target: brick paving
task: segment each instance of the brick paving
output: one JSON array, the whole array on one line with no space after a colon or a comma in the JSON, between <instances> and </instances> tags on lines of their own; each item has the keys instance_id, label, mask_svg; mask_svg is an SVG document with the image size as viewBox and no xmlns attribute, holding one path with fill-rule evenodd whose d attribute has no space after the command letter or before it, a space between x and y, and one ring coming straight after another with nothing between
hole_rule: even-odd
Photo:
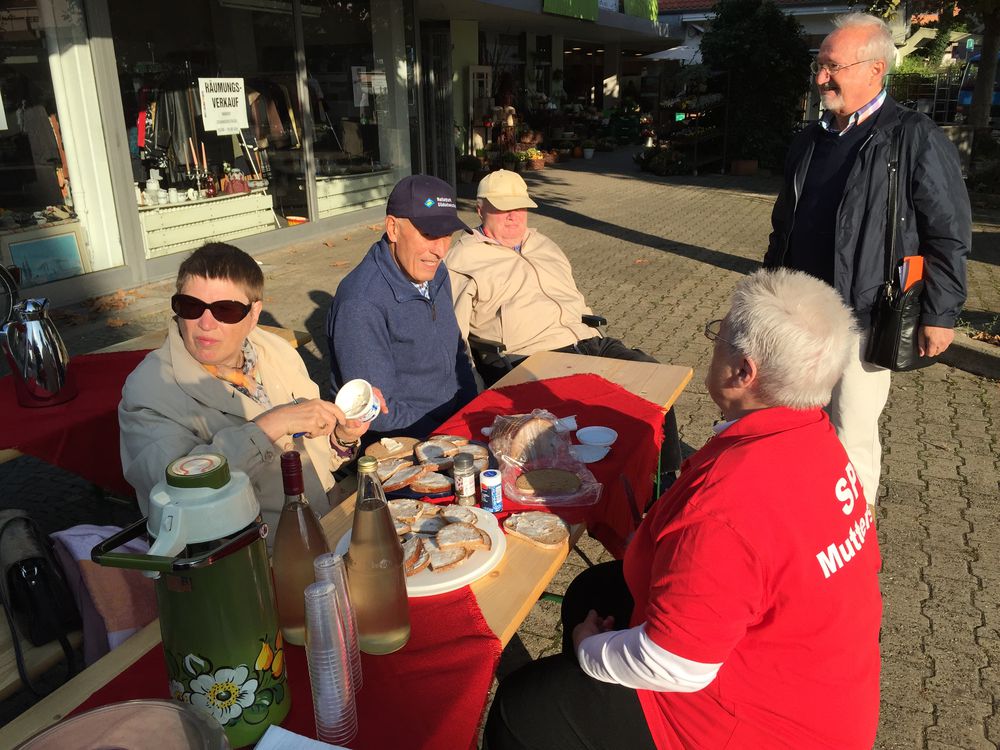
<instances>
[{"instance_id":1,"label":"brick paving","mask_svg":"<svg viewBox=\"0 0 1000 750\"><path fill-rule=\"evenodd\" d=\"M1000 740L1000 509L1000 391L996 383L940 364L928 369L896 376L882 424L885 464L878 508L878 534L884 562L881 580L884 597L882 703L878 748L995 748ZM779 182L771 177L739 178L707 175L695 178L654 178L635 170L625 150L528 175L538 207L532 223L561 244L573 263L576 279L593 309L609 319L608 332L668 362L694 366L695 377L677 404L682 439L687 453L704 444L717 411L702 385L712 346L700 333L705 322L724 314L732 287L740 275L756 267L766 246L770 210ZM264 322L310 331L316 340L301 351L313 378L325 385L328 375L323 329L326 309L339 280L352 268L378 234L373 228L362 227L328 236L326 243L296 245L261 256L267 282ZM66 311L60 327L72 353L89 351L166 325L170 282L146 285L125 309L97 315L80 306ZM987 322L1000 316L1000 224L985 218L975 226L973 256L969 266L971 293L965 320ZM537 604L504 655L500 673L559 648L558 604L544 599ZM560 593L585 564L574 552L549 589ZM591 559L608 558L598 543L587 539L582 546ZM472 200L462 200L466 220L472 221ZM109 329L109 316L124 324Z\"/></svg>"}]
</instances>

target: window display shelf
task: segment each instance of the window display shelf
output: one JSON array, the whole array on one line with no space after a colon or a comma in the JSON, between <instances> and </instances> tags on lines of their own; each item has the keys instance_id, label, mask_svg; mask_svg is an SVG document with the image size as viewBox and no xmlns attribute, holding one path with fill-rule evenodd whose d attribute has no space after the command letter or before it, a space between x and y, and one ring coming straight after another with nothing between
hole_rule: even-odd
<instances>
[{"instance_id":1,"label":"window display shelf","mask_svg":"<svg viewBox=\"0 0 1000 750\"><path fill-rule=\"evenodd\" d=\"M208 241L226 241L270 230L279 227L272 209L272 198L264 191L250 193L227 195L185 203L139 207L139 217L144 233L147 257L152 258L196 248Z\"/></svg>"},{"instance_id":2,"label":"window display shelf","mask_svg":"<svg viewBox=\"0 0 1000 750\"><path fill-rule=\"evenodd\" d=\"M317 178L317 197L320 217L324 218L363 208L371 207L385 202L394 184L393 174L391 170L359 175L348 175Z\"/></svg>"}]
</instances>

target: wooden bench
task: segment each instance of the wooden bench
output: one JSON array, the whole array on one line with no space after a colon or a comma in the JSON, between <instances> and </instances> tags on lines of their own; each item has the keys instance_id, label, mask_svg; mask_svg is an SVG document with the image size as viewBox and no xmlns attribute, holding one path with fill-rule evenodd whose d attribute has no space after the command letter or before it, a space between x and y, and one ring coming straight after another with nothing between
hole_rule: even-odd
<instances>
[{"instance_id":1,"label":"wooden bench","mask_svg":"<svg viewBox=\"0 0 1000 750\"><path fill-rule=\"evenodd\" d=\"M93 353L104 353L159 348L167 337L167 329L163 328L98 350ZM305 331L299 331L273 326L258 324L259 329L281 336L294 347L304 346L312 341L312 335Z\"/></svg>"}]
</instances>

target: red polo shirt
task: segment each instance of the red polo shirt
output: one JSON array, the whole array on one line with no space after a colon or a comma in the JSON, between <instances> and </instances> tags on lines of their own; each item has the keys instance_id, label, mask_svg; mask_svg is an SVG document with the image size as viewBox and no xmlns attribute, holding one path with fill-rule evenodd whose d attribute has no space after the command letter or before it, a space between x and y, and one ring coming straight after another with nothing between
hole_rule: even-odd
<instances>
[{"instance_id":1,"label":"red polo shirt","mask_svg":"<svg viewBox=\"0 0 1000 750\"><path fill-rule=\"evenodd\" d=\"M881 601L877 574L881 565L876 534L858 478L823 410L798 411L776 407L749 414L718 435L686 462L679 480L646 517L629 548L624 561L625 577L636 604L631 625L645 623L648 636L660 647L692 661L723 664L714 682L697 693L637 691L657 747L702 749L827 748L842 750L872 747L878 721Z\"/></svg>"}]
</instances>

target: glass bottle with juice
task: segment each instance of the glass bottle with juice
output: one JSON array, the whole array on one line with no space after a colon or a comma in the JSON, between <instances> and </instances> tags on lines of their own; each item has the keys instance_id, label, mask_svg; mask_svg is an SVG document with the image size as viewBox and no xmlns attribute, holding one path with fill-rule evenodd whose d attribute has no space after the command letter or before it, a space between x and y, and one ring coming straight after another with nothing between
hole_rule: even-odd
<instances>
[{"instance_id":1,"label":"glass bottle with juice","mask_svg":"<svg viewBox=\"0 0 1000 750\"><path fill-rule=\"evenodd\" d=\"M402 549L391 518L385 496L376 473L377 462L373 457L365 456L358 460L358 489L350 545L345 560L348 576L348 587L356 615L360 651L374 655L391 653L403 647L411 634Z\"/></svg>"},{"instance_id":2,"label":"glass bottle with juice","mask_svg":"<svg viewBox=\"0 0 1000 750\"><path fill-rule=\"evenodd\" d=\"M279 623L283 637L289 643L303 646L305 639L304 591L314 580L313 562L316 557L329 551L321 526L305 495L300 454L296 451L287 451L280 456L285 499L276 529L272 560Z\"/></svg>"}]
</instances>

